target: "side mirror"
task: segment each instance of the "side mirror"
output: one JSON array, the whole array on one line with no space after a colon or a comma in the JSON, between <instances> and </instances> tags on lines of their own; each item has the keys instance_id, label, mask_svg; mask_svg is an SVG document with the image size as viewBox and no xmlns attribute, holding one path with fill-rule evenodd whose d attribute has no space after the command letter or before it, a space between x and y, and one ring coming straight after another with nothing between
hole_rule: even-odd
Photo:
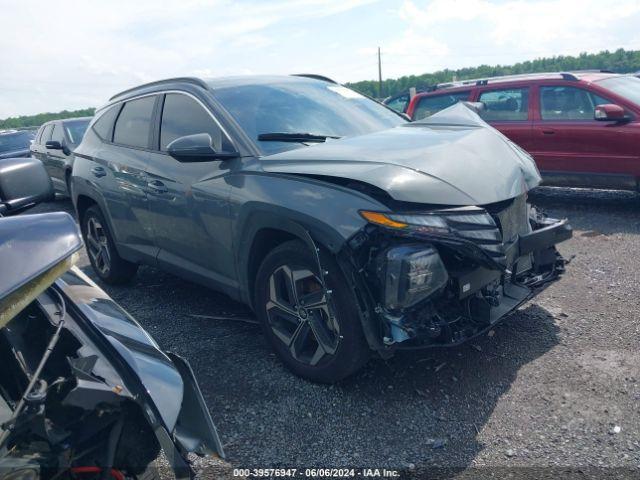
<instances>
[{"instance_id":1,"label":"side mirror","mask_svg":"<svg viewBox=\"0 0 640 480\"><path fill-rule=\"evenodd\" d=\"M45 147L48 149L57 150L61 150L63 149L62 144L58 141L48 141L45 143Z\"/></svg>"},{"instance_id":2,"label":"side mirror","mask_svg":"<svg viewBox=\"0 0 640 480\"><path fill-rule=\"evenodd\" d=\"M180 137L171 142L167 147L167 153L178 161L187 162L201 162L221 160L238 157L240 155L236 152L217 152L212 145L212 139L210 135L206 133L200 133L191 135Z\"/></svg>"},{"instance_id":3,"label":"side mirror","mask_svg":"<svg viewBox=\"0 0 640 480\"><path fill-rule=\"evenodd\" d=\"M39 160L31 158L13 158L0 160L0 216L14 214L45 201L53 200L55 196L52 182L45 168Z\"/></svg>"},{"instance_id":4,"label":"side mirror","mask_svg":"<svg viewBox=\"0 0 640 480\"><path fill-rule=\"evenodd\" d=\"M614 104L603 104L595 107L594 114L594 119L600 121L625 121L629 119L625 114L624 108L618 105Z\"/></svg>"}]
</instances>

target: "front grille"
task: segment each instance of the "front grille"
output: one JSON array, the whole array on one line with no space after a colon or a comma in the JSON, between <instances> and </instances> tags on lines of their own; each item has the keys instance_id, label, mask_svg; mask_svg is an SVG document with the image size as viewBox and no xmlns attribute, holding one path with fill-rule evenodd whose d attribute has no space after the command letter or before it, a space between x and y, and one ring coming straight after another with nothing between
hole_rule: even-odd
<instances>
[{"instance_id":1,"label":"front grille","mask_svg":"<svg viewBox=\"0 0 640 480\"><path fill-rule=\"evenodd\" d=\"M475 207L447 210L442 213L447 222L457 235L476 244L498 262L510 268L517 259L519 235L529 233L531 229L528 219L526 197L523 195L512 200L486 206L482 208Z\"/></svg>"},{"instance_id":2,"label":"front grille","mask_svg":"<svg viewBox=\"0 0 640 480\"><path fill-rule=\"evenodd\" d=\"M494 219L482 208L473 207L469 208L453 209L443 212L443 216L446 220L450 228L460 237L470 241L476 244L492 257L497 262L504 264L506 260L503 247L502 236L499 228Z\"/></svg>"}]
</instances>

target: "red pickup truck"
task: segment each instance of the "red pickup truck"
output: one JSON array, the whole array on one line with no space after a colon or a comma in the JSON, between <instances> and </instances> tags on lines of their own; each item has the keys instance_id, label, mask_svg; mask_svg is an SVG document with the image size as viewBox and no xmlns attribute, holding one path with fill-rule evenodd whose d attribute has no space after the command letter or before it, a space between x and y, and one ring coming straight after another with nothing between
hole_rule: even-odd
<instances>
[{"instance_id":1,"label":"red pickup truck","mask_svg":"<svg viewBox=\"0 0 640 480\"><path fill-rule=\"evenodd\" d=\"M585 72L518 75L440 84L430 91L419 93L411 99L406 112L414 120L419 120L462 100L484 103L481 116L491 125L532 154L547 185L640 190L640 77L589 71Z\"/></svg>"}]
</instances>

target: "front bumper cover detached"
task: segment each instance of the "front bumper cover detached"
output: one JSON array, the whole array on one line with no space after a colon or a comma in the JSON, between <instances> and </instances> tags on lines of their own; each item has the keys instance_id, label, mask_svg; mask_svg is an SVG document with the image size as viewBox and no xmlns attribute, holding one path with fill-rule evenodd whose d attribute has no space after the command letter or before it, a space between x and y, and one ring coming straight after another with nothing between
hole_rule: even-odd
<instances>
[{"instance_id":1,"label":"front bumper cover detached","mask_svg":"<svg viewBox=\"0 0 640 480\"><path fill-rule=\"evenodd\" d=\"M485 332L521 305L535 296L560 277L567 262L555 249L556 244L571 238L572 229L567 220L540 218L535 221L534 230L520 236L508 246L513 263L502 265L492 259L477 245L472 242L450 238L416 238L424 248L434 248L440 252L450 278L446 286L423 301L404 309L390 309L382 302L376 302L375 312L382 318L383 350L459 345ZM383 286L388 283L379 267L376 271L380 288L371 292L374 298L383 299L387 296Z\"/></svg>"}]
</instances>

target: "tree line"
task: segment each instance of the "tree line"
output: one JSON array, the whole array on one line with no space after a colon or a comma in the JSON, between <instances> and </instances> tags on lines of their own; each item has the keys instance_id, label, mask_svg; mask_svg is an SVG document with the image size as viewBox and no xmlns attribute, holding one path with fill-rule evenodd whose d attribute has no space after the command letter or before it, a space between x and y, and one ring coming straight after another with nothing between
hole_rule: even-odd
<instances>
[{"instance_id":1,"label":"tree line","mask_svg":"<svg viewBox=\"0 0 640 480\"><path fill-rule=\"evenodd\" d=\"M355 82L345 84L355 90L373 97L382 98L407 90L411 87L422 89L438 83L449 82L454 79L459 80L499 76L504 75L556 71L568 71L598 69L610 70L619 73L628 73L640 71L640 50L629 50L619 49L612 52L607 50L596 53L582 53L577 56L560 55L521 62L511 65L485 65L456 69L447 69L425 74L405 76L395 79L384 80L382 84L382 92L379 92L379 84L376 80ZM10 117L0 121L0 129L37 127L51 120L94 115L95 107L71 111L65 110L54 113L42 113L34 115Z\"/></svg>"},{"instance_id":2,"label":"tree line","mask_svg":"<svg viewBox=\"0 0 640 480\"><path fill-rule=\"evenodd\" d=\"M10 117L0 121L0 129L8 129L21 128L38 127L44 123L51 120L63 119L77 117L93 116L95 112L95 108L88 108L71 111L65 110L59 112L51 113L51 112L32 115L14 117Z\"/></svg>"},{"instance_id":3,"label":"tree line","mask_svg":"<svg viewBox=\"0 0 640 480\"><path fill-rule=\"evenodd\" d=\"M457 70L449 69L418 75L405 76L394 79L387 79L382 82L382 92L379 92L379 82L374 80L350 83L346 85L357 91L376 98L382 98L396 94L414 87L421 89L440 83L473 78L481 78L505 75L554 71L568 71L598 69L610 70L617 73L628 73L640 71L640 50L629 50L619 49L612 52L607 50L596 53L582 53L577 56L562 55L521 62L511 65L481 65L477 67L462 68Z\"/></svg>"}]
</instances>

